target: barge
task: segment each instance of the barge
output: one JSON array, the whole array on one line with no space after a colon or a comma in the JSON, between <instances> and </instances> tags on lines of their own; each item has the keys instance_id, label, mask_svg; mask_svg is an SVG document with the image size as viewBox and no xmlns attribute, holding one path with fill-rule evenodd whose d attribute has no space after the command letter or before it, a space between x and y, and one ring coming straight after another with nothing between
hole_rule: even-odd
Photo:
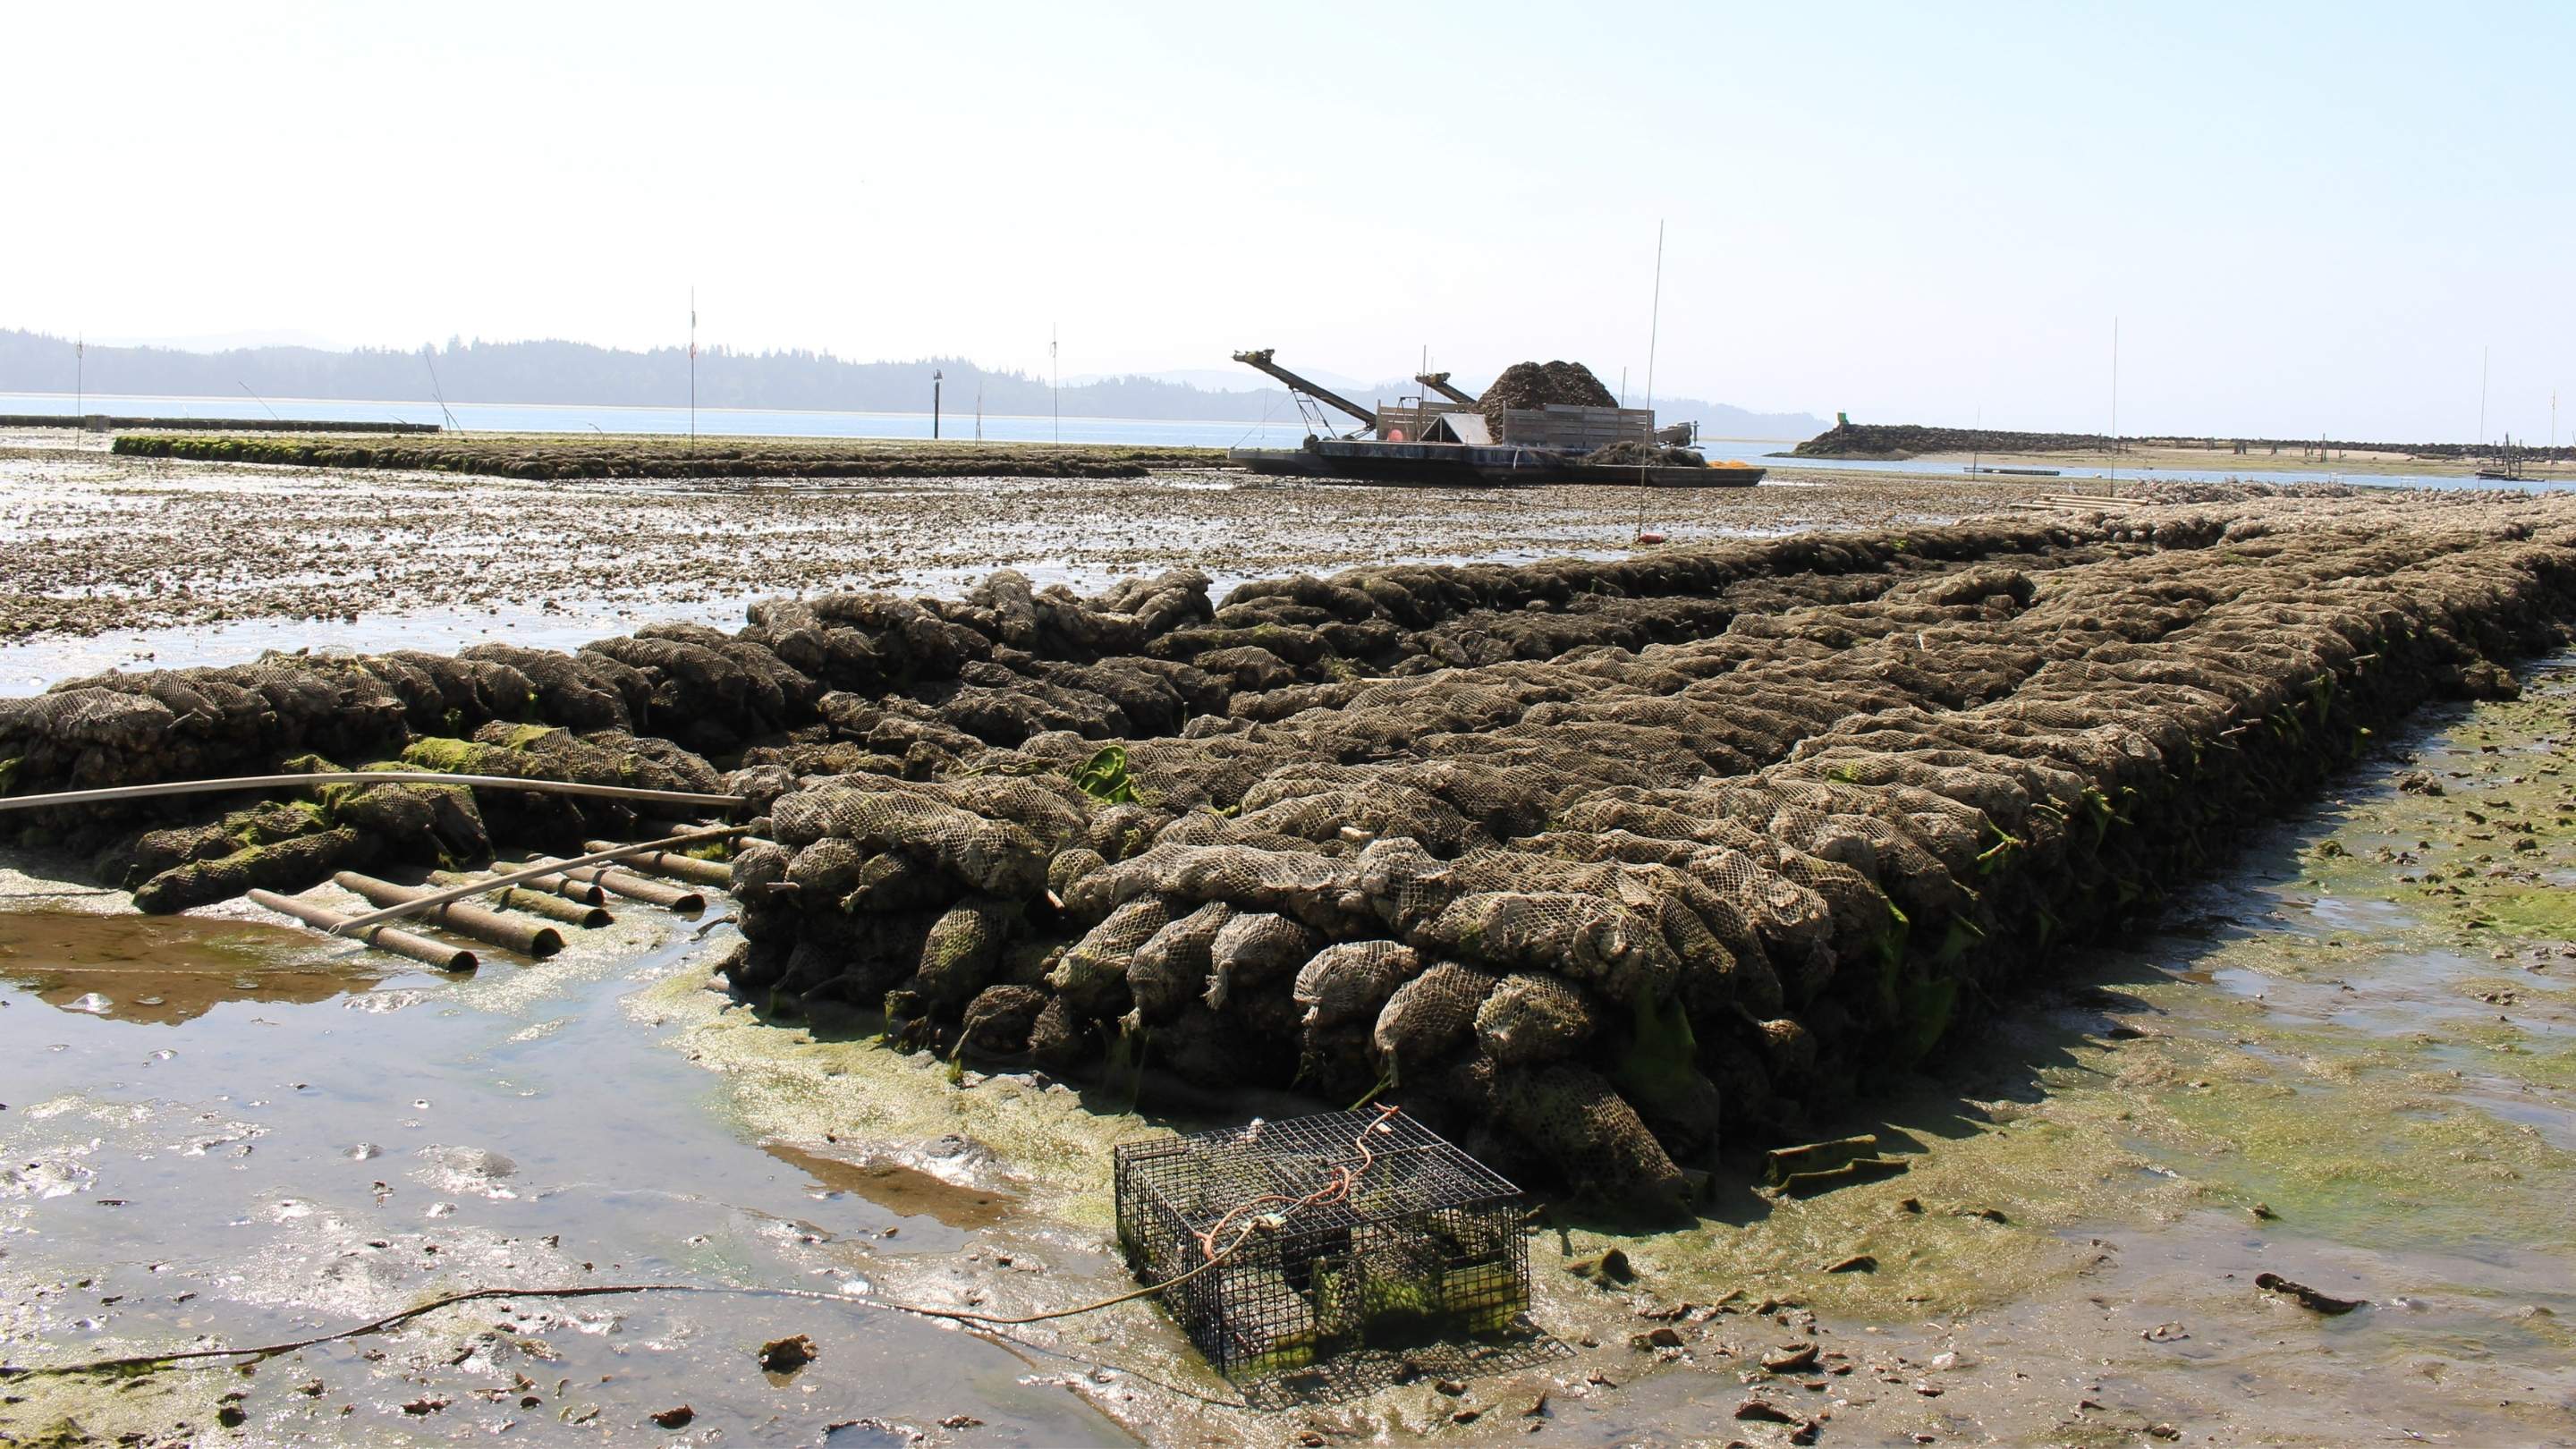
<instances>
[{"instance_id":1,"label":"barge","mask_svg":"<svg viewBox=\"0 0 2576 1449\"><path fill-rule=\"evenodd\" d=\"M1450 384L1448 373L1421 375L1422 395L1407 406L1366 408L1277 364L1272 349L1234 354L1235 359L1284 383L1308 422L1309 436L1295 449L1232 449L1228 462L1257 473L1406 486L1483 488L1565 483L1684 488L1741 487L1758 484L1768 470L1739 462L1676 462L1672 456L1692 437L1688 424L1657 430L1652 410L1559 403L1487 410L1479 399ZM1362 425L1346 434L1333 429L1328 410L1349 415Z\"/></svg>"},{"instance_id":2,"label":"barge","mask_svg":"<svg viewBox=\"0 0 2576 1449\"><path fill-rule=\"evenodd\" d=\"M1665 487L1742 487L1758 483L1767 470L1747 465L1678 466L1586 464L1580 455L1550 448L1510 444L1479 445L1310 437L1297 449L1230 449L1228 462L1257 473L1413 486L1482 487L1575 483Z\"/></svg>"}]
</instances>

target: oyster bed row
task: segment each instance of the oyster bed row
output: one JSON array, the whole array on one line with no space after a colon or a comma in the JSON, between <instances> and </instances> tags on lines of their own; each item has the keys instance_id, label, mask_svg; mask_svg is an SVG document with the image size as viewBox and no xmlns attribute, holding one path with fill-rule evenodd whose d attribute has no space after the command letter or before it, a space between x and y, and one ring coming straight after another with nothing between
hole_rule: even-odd
<instances>
[{"instance_id":1,"label":"oyster bed row","mask_svg":"<svg viewBox=\"0 0 2576 1449\"><path fill-rule=\"evenodd\" d=\"M2505 662L2558 641L2576 609L2576 513L2548 501L2475 494L2446 500L2271 500L2048 525L1978 524L1660 550L1613 562L1370 569L1250 583L1216 605L1203 576L1176 571L1084 599L1000 573L958 602L849 595L757 605L742 632L672 626L562 654L497 647L102 677L0 705L0 788L12 793L384 760L437 770L739 793L765 838L733 861L745 943L725 964L735 988L769 1008L840 1001L886 1012L901 1043L1115 1079L1151 1065L1209 1087L1295 1087L1341 1106L1374 1092L1445 1124L1506 1169L1631 1197L1671 1196L1722 1141L1776 1140L1880 1073L1910 1065L2063 941L2117 921L2226 848L2245 816L2292 802L2426 697L2509 692ZM504 844L556 848L644 827L620 804L429 784L318 789L297 800L28 815L30 843L81 850L148 909L181 909L259 886L290 891L375 859L469 864Z\"/></svg>"}]
</instances>

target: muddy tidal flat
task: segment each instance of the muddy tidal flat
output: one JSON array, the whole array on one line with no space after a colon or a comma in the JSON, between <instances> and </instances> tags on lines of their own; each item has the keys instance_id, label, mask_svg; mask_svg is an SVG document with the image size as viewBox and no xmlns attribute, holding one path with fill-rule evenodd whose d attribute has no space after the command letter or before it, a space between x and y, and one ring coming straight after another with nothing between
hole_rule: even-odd
<instances>
[{"instance_id":1,"label":"muddy tidal flat","mask_svg":"<svg viewBox=\"0 0 2576 1449\"><path fill-rule=\"evenodd\" d=\"M1743 1404L1775 1405L1834 1444L2566 1444L2576 1400L2576 1266L2562 1212L2576 1185L2576 852L2576 675L2544 671L2525 702L2451 709L2355 772L2310 821L2269 831L2144 938L2073 961L2060 986L1972 1037L1845 1130L1875 1131L1911 1172L1804 1202L1763 1200L1745 1169L1689 1231L1633 1232L1554 1212L1531 1243L1537 1320L1565 1350L1530 1370L1277 1414L1210 1408L1232 1398L1155 1311L1138 1305L1005 1343L829 1300L685 1295L484 1302L254 1366L0 1383L0 1427L30 1443L408 1443L469 1433L545 1443L1119 1443L1788 1443L1798 1425L1732 1417ZM466 980L395 970L227 911L154 923L145 955L116 902L9 874L0 935L0 1038L11 1061L9 1163L0 1177L0 1355L16 1365L308 1336L466 1287L674 1280L1034 1311L1124 1290L1107 1236L1105 1147L1173 1120L1090 1110L1067 1088L889 1053L860 1028L765 1026L709 978L729 929L639 913L598 947L541 964L492 962ZM762 1371L760 1345L802 1333L821 1354L793 1376ZM2329 1316L2255 1284L2266 1272L2363 1306ZM1617 1248L1635 1276L1600 1287L1572 1271ZM694 1428L663 1432L648 1417L686 1403Z\"/></svg>"},{"instance_id":2,"label":"muddy tidal flat","mask_svg":"<svg viewBox=\"0 0 2576 1449\"><path fill-rule=\"evenodd\" d=\"M1642 528L1677 540L1934 521L1994 510L2043 491L2026 483L1881 479L1781 468L1762 487L1688 492L1560 487L1493 492L1352 487L1224 472L1163 472L1140 479L560 481L133 459L25 433L0 437L0 542L12 559L0 582L0 693L30 693L62 678L104 669L243 662L270 648L452 649L490 640L561 649L647 623L686 621L738 628L746 602L765 597L873 589L954 594L998 567L1090 592L1128 575L1197 566L1224 588L1248 578L1398 561L1513 560L1626 553Z\"/></svg>"},{"instance_id":3,"label":"muddy tidal flat","mask_svg":"<svg viewBox=\"0 0 2576 1449\"><path fill-rule=\"evenodd\" d=\"M1804 1199L1764 1193L1758 1153L1726 1153L1688 1225L1640 1225L1546 1198L1528 1225L1536 1346L1405 1375L1366 1395L1246 1400L1148 1303L990 1333L886 1310L886 1301L1022 1316L1127 1293L1110 1219L1109 1149L1158 1131L1349 1105L1098 1087L892 1050L874 1012L778 1015L732 994L715 968L740 937L727 901L689 917L635 904L542 963L495 951L465 975L416 970L237 902L149 920L66 861L21 849L0 867L0 1364L0 1443L139 1444L1367 1445L2576 1444L2576 824L2576 667L2563 657L2518 661L2519 697L2436 705L2377 735L2292 819L2252 828L2116 941L2078 949L1815 1136L1871 1135L1902 1172ZM650 620L738 625L750 598L874 587L952 595L998 566L1086 588L1182 564L1233 581L1370 562L1624 555L1640 528L1687 540L1973 518L2045 495L2041 488L1781 472L1751 491L1408 493L1181 472L1134 479L678 485L263 469L26 449L0 453L7 693L103 668L240 662L269 647L450 649L490 639L562 648ZM374 1334L238 1357L63 1375L64 1365L320 1338L455 1292L504 1289Z\"/></svg>"}]
</instances>

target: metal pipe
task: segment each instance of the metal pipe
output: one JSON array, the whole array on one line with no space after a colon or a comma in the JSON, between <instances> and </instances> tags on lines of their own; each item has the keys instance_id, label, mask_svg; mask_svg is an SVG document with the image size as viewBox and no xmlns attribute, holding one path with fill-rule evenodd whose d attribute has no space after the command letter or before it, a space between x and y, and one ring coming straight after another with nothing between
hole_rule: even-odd
<instances>
[{"instance_id":1,"label":"metal pipe","mask_svg":"<svg viewBox=\"0 0 2576 1449\"><path fill-rule=\"evenodd\" d=\"M564 941L556 927L523 917L515 919L461 900L435 906L422 913L431 924L540 960L562 950ZM354 872L342 871L332 877L337 885L379 907L417 901L435 893L431 890L406 887Z\"/></svg>"},{"instance_id":2,"label":"metal pipe","mask_svg":"<svg viewBox=\"0 0 2576 1449\"><path fill-rule=\"evenodd\" d=\"M728 864L660 851L627 857L627 863L647 871L698 885L724 890L731 885L731 868ZM614 842L593 840L584 842L584 849L603 850L616 848Z\"/></svg>"},{"instance_id":3,"label":"metal pipe","mask_svg":"<svg viewBox=\"0 0 2576 1449\"><path fill-rule=\"evenodd\" d=\"M254 887L246 893L248 899L261 906L292 917L336 935L355 934L368 945L448 971L473 970L478 962L473 952L386 926L358 929L361 918L351 918L301 900Z\"/></svg>"},{"instance_id":4,"label":"metal pipe","mask_svg":"<svg viewBox=\"0 0 2576 1449\"><path fill-rule=\"evenodd\" d=\"M554 862L539 856L534 864L555 866L571 879L595 884L613 894L627 897L683 914L692 914L705 910L706 901L703 893L611 868L604 864L585 864L581 862ZM641 848L626 848L613 852L600 852L600 858L625 858L646 852Z\"/></svg>"},{"instance_id":5,"label":"metal pipe","mask_svg":"<svg viewBox=\"0 0 2576 1449\"><path fill-rule=\"evenodd\" d=\"M0 798L0 811L100 803L139 798L346 783L383 783L504 789L584 795L602 798L654 801L729 808L744 803L742 796L661 790L566 781L442 773L431 771L349 771L243 777L116 787Z\"/></svg>"},{"instance_id":6,"label":"metal pipe","mask_svg":"<svg viewBox=\"0 0 2576 1449\"><path fill-rule=\"evenodd\" d=\"M417 901L382 909L350 920L350 927L362 927L382 921L412 915L428 907L460 899L503 886L516 885L547 876L561 874L569 868L600 863L645 851L689 846L750 834L749 826L734 826L670 837L562 862L552 861L474 884L450 888Z\"/></svg>"},{"instance_id":7,"label":"metal pipe","mask_svg":"<svg viewBox=\"0 0 2576 1449\"><path fill-rule=\"evenodd\" d=\"M586 929L602 928L613 924L613 915L596 902L571 899L531 882L524 886L499 888L491 892L491 898L498 908L529 913ZM429 879L440 885L478 885L482 883L479 877L461 873L440 871L431 873ZM595 893L595 888L565 884L572 889Z\"/></svg>"},{"instance_id":8,"label":"metal pipe","mask_svg":"<svg viewBox=\"0 0 2576 1449\"><path fill-rule=\"evenodd\" d=\"M530 890L549 893L583 905L606 906L608 894L596 886L571 880L559 874L549 873L525 878L516 882ZM442 884L467 884L478 878L459 874L451 881L441 881ZM524 865L505 865L496 861L495 868L510 871L521 871L528 868Z\"/></svg>"}]
</instances>

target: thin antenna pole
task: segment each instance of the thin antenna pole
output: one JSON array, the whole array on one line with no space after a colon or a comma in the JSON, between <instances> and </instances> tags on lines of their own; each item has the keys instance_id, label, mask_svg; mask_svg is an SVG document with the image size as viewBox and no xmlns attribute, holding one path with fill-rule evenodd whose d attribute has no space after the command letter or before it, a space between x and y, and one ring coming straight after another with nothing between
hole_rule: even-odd
<instances>
[{"instance_id":1,"label":"thin antenna pole","mask_svg":"<svg viewBox=\"0 0 2576 1449\"><path fill-rule=\"evenodd\" d=\"M237 380L237 385L248 395L252 396L274 420L282 421L273 408L266 404L264 399L249 389L246 383Z\"/></svg>"},{"instance_id":2,"label":"thin antenna pole","mask_svg":"<svg viewBox=\"0 0 2576 1449\"><path fill-rule=\"evenodd\" d=\"M1645 402L1646 409L1650 415L1645 449L1641 454L1638 534L1642 536L1645 530L1646 488L1650 486L1653 451L1656 441L1651 420L1654 390L1654 373L1659 332L1660 300L1660 278L1665 236L1665 221L1659 218L1655 256L1653 289L1650 310L1650 337Z\"/></svg>"},{"instance_id":3,"label":"thin antenna pole","mask_svg":"<svg viewBox=\"0 0 2576 1449\"><path fill-rule=\"evenodd\" d=\"M76 378L75 441L76 447L84 445L85 419L85 333L76 336Z\"/></svg>"},{"instance_id":4,"label":"thin antenna pole","mask_svg":"<svg viewBox=\"0 0 2576 1449\"><path fill-rule=\"evenodd\" d=\"M462 426L444 401L443 390L435 372L434 359L435 346L433 344L424 348L424 358L432 383L433 397L437 402L446 425L452 431L463 431Z\"/></svg>"},{"instance_id":5,"label":"thin antenna pole","mask_svg":"<svg viewBox=\"0 0 2576 1449\"><path fill-rule=\"evenodd\" d=\"M1051 322L1050 341L1051 395L1054 417L1054 440L1057 445L1061 445L1060 364L1057 325Z\"/></svg>"},{"instance_id":6,"label":"thin antenna pole","mask_svg":"<svg viewBox=\"0 0 2576 1449\"><path fill-rule=\"evenodd\" d=\"M2478 444L2483 447L2487 438L2487 418L2489 363L2489 347L2481 345L2481 388L2478 437Z\"/></svg>"},{"instance_id":7,"label":"thin antenna pole","mask_svg":"<svg viewBox=\"0 0 2576 1449\"><path fill-rule=\"evenodd\" d=\"M2119 319L2115 314L2111 366L2111 428L2109 478L2111 496L2117 497L2117 457L2119 450L2118 401L2119 377Z\"/></svg>"},{"instance_id":8,"label":"thin antenna pole","mask_svg":"<svg viewBox=\"0 0 2576 1449\"><path fill-rule=\"evenodd\" d=\"M1664 250L1665 222L1659 218L1654 271L1653 300L1650 315L1650 334L1649 357L1646 382L1645 406L1651 411L1653 403L1657 344L1659 339L1660 285L1661 264Z\"/></svg>"},{"instance_id":9,"label":"thin antenna pole","mask_svg":"<svg viewBox=\"0 0 2576 1449\"><path fill-rule=\"evenodd\" d=\"M689 436L692 450L697 436L696 417L695 368L697 353L694 338L697 321L694 298L694 285L692 284L689 295L688 363L689 367Z\"/></svg>"}]
</instances>

